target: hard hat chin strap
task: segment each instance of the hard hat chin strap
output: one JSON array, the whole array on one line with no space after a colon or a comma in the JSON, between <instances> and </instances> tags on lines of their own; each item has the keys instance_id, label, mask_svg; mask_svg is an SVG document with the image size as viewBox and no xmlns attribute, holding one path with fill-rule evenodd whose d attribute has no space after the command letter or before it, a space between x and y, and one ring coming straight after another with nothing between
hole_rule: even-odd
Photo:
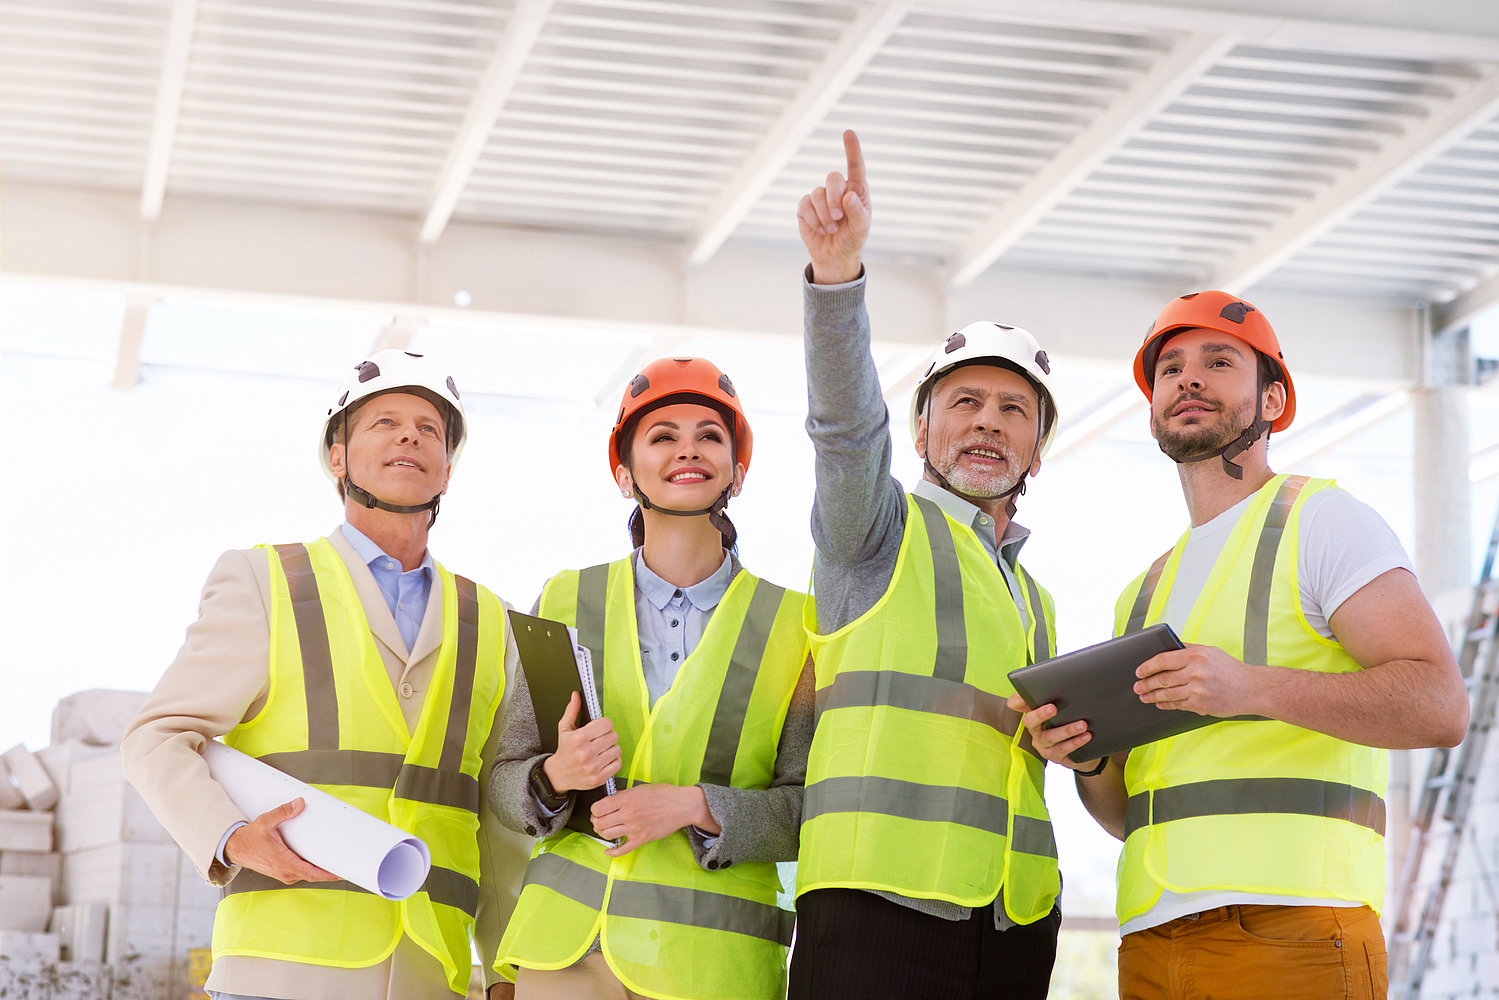
<instances>
[{"instance_id":1,"label":"hard hat chin strap","mask_svg":"<svg viewBox=\"0 0 1499 1000\"><path fill-rule=\"evenodd\" d=\"M441 493L422 505L402 505L392 504L381 500L353 482L351 476L346 474L344 479L346 494L352 496L356 502L369 509L379 509L394 513L408 514L431 510L432 514L428 524L429 531L437 519L441 498Z\"/></svg>"},{"instance_id":2,"label":"hard hat chin strap","mask_svg":"<svg viewBox=\"0 0 1499 1000\"><path fill-rule=\"evenodd\" d=\"M681 517L693 517L706 515L713 526L723 534L730 526L727 518L721 513L726 509L733 486L732 480L708 508L693 510L679 510L662 507L652 503L637 484L633 484L633 492L643 509L656 511L662 514Z\"/></svg>"},{"instance_id":3,"label":"hard hat chin strap","mask_svg":"<svg viewBox=\"0 0 1499 1000\"><path fill-rule=\"evenodd\" d=\"M1243 480L1243 468L1231 460L1246 452L1263 436L1267 436L1272 426L1272 421L1263 418L1263 385L1259 385L1256 394L1256 409L1254 421L1235 438L1223 447L1176 460L1178 464L1189 464L1207 460L1216 457L1221 457L1224 473L1237 480Z\"/></svg>"}]
</instances>

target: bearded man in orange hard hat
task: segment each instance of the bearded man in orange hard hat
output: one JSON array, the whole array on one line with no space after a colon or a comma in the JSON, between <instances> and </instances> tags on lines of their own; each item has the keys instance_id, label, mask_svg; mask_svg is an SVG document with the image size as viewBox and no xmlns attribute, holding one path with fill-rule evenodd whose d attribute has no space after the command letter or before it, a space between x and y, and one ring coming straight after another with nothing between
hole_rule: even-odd
<instances>
[{"instance_id":1,"label":"bearded man in orange hard hat","mask_svg":"<svg viewBox=\"0 0 1499 1000\"><path fill-rule=\"evenodd\" d=\"M1023 716L1039 753L1075 771L1080 797L1095 818L1124 844L1117 901L1122 937L1119 962L1121 996L1133 1000L1173 999L1186 981L1217 998L1385 997L1386 948L1377 916L1383 900L1386 748L1455 746L1467 730L1468 700L1452 652L1397 539L1378 514L1327 480L1274 473L1268 465L1268 434L1290 426L1296 410L1295 389L1276 334L1262 312L1228 292L1207 291L1179 297L1161 312L1136 356L1133 375L1151 403L1151 429L1162 451L1176 463L1192 524L1176 545L1126 588L1115 609L1118 635L1166 621L1187 645L1142 663L1133 689L1143 703L1228 720L1098 760L1070 760L1091 738L1085 721L1044 729L1056 706L1046 704Z\"/></svg>"}]
</instances>

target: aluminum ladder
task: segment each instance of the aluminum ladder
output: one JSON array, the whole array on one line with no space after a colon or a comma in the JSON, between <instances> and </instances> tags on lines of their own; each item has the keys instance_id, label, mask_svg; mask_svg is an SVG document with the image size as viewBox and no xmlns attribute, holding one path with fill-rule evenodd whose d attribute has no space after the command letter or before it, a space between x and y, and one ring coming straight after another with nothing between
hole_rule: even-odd
<instances>
[{"instance_id":1,"label":"aluminum ladder","mask_svg":"<svg viewBox=\"0 0 1499 1000\"><path fill-rule=\"evenodd\" d=\"M1434 748L1412 821L1412 834L1399 883L1391 962L1404 958L1404 969L1391 968L1390 1000L1418 1000L1429 964L1433 945L1467 827L1488 737L1499 701L1499 642L1494 641L1499 618L1493 610L1499 583L1494 574L1499 541L1499 516L1496 517L1460 649L1459 664L1471 698L1470 724L1464 741L1456 749ZM1410 929L1420 894L1417 889L1425 853L1440 841L1442 853L1437 873L1425 890L1414 930Z\"/></svg>"}]
</instances>

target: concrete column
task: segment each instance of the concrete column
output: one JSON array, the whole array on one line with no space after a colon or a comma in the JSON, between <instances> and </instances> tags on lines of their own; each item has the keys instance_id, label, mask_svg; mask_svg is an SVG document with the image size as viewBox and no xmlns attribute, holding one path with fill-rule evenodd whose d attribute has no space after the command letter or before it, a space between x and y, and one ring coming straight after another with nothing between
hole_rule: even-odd
<instances>
[{"instance_id":1,"label":"concrete column","mask_svg":"<svg viewBox=\"0 0 1499 1000\"><path fill-rule=\"evenodd\" d=\"M1440 385L1417 389L1413 395L1415 423L1414 466L1415 551L1413 555L1422 588L1429 597L1473 584L1471 564L1471 513L1470 508L1468 387L1464 385Z\"/></svg>"},{"instance_id":2,"label":"concrete column","mask_svg":"<svg viewBox=\"0 0 1499 1000\"><path fill-rule=\"evenodd\" d=\"M1468 386L1472 378L1466 329L1434 338L1422 328L1424 385L1413 392L1415 546L1412 554L1423 591L1430 599L1472 585L1470 511ZM1397 891L1411 835L1412 800L1420 796L1419 784L1425 777L1424 754L1419 768L1413 767L1412 751L1391 751L1387 803L1387 884Z\"/></svg>"}]
</instances>

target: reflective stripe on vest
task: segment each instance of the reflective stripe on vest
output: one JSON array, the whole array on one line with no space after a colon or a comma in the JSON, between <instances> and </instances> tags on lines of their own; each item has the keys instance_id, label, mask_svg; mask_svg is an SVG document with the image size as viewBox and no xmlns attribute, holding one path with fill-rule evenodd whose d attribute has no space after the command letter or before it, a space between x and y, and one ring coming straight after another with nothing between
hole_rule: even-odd
<instances>
[{"instance_id":1,"label":"reflective stripe on vest","mask_svg":"<svg viewBox=\"0 0 1499 1000\"><path fill-rule=\"evenodd\" d=\"M1133 750L1126 766L1125 850L1121 860L1118 911L1121 923L1147 913L1164 890L1181 893L1202 889L1239 890L1245 893L1343 899L1380 908L1383 890L1386 754L1277 721L1226 721ZM1336 672L1360 669L1340 645L1313 632L1300 609L1296 521L1302 502L1332 482L1298 477L1275 477L1254 497L1237 522L1180 632L1182 640L1217 646L1247 663ZM1187 535L1123 593L1115 611L1119 632L1135 631L1163 618Z\"/></svg>"},{"instance_id":2,"label":"reflective stripe on vest","mask_svg":"<svg viewBox=\"0 0 1499 1000\"><path fill-rule=\"evenodd\" d=\"M956 523L925 497L909 496L905 536L887 592L864 616L829 635L820 635L809 618L808 629L818 667L817 729L809 759L797 893L832 887L869 888L975 906L991 903L1001 888L1011 917L1025 924L1049 913L1058 888L1055 841L1041 793L1045 765L1019 749L1004 698L1013 691L1005 673L1051 653L1052 641L1044 593L1022 568L1016 571L1032 614L1027 631L1003 576L972 530ZM939 733L943 752L932 751L933 732Z\"/></svg>"},{"instance_id":3,"label":"reflective stripe on vest","mask_svg":"<svg viewBox=\"0 0 1499 1000\"><path fill-rule=\"evenodd\" d=\"M776 942L789 948L795 919L794 912L736 897L683 887L617 880L609 899L609 914L715 929ZM554 854L537 856L527 870L523 885L542 885L592 909L602 909L609 882L607 875Z\"/></svg>"},{"instance_id":4,"label":"reflective stripe on vest","mask_svg":"<svg viewBox=\"0 0 1499 1000\"><path fill-rule=\"evenodd\" d=\"M527 871L521 896L498 950L496 970L564 968L576 961L596 938L611 969L631 991L651 996L717 1000L782 997L784 990L784 961L794 915L776 905L779 880L774 864L727 859L712 872L698 865L684 830L614 860L599 842L566 828L540 843ZM800 623L806 597L738 572L670 688L651 706L640 666L632 559L554 577L542 592L540 614L577 627L580 643L590 649L603 707L620 737L621 769L615 780L620 788L653 783L684 785L700 783L764 789L773 781L780 731L808 649Z\"/></svg>"},{"instance_id":5,"label":"reflective stripe on vest","mask_svg":"<svg viewBox=\"0 0 1499 1000\"><path fill-rule=\"evenodd\" d=\"M479 898L478 865L479 754L503 691L504 620L499 600L470 581L437 567L439 582L431 598L442 601L444 632L422 713L414 732L408 729L347 570L328 541L275 547L272 558L271 693L259 715L233 730L224 740L277 768L425 839L434 863L420 891L405 902L390 902L346 881L285 884L244 868L223 891L215 923L214 952L346 967L368 966L387 957L403 933L443 963L454 991L466 989L470 959L467 944ZM305 929L325 925L344 928L324 941ZM499 641L481 652L481 621Z\"/></svg>"},{"instance_id":6,"label":"reflective stripe on vest","mask_svg":"<svg viewBox=\"0 0 1499 1000\"><path fill-rule=\"evenodd\" d=\"M926 822L949 822L985 831L1004 830L1008 824L1008 803L1004 798L960 787L927 785L870 776L827 778L807 787L803 809L804 823L825 814L844 812L873 813ZM1012 849L1052 859L1058 857L1050 821L1017 815Z\"/></svg>"}]
</instances>

